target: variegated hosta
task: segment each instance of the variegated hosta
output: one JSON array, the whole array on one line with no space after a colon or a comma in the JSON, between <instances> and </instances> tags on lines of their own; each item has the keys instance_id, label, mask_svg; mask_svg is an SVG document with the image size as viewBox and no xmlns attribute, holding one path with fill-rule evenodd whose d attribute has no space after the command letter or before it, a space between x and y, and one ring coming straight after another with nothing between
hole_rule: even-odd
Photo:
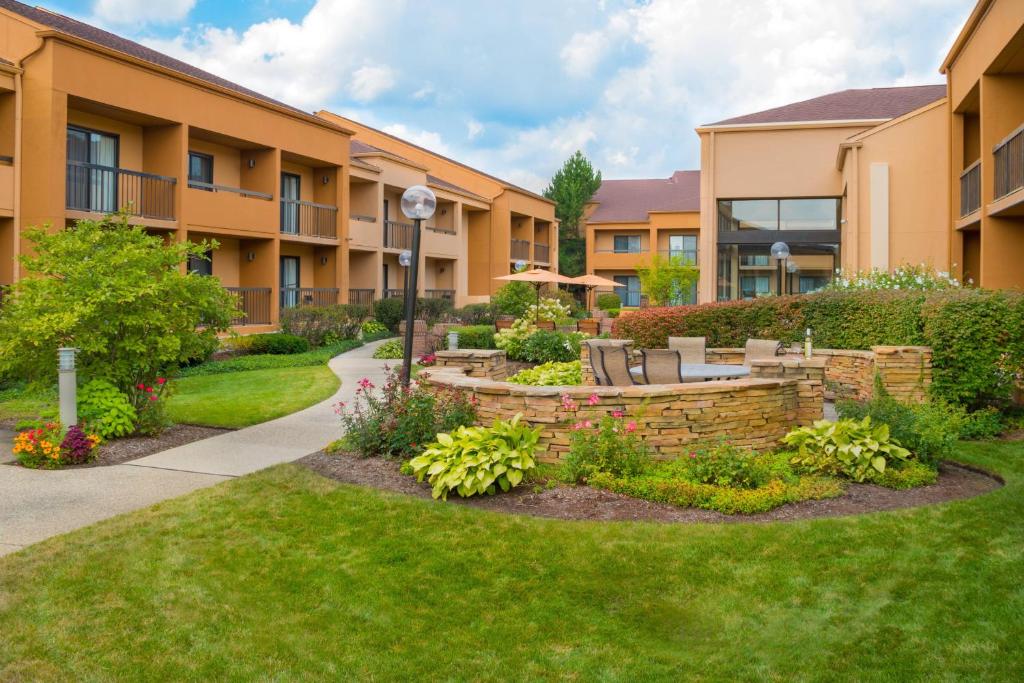
<instances>
[{"instance_id":1,"label":"variegated hosta","mask_svg":"<svg viewBox=\"0 0 1024 683\"><path fill-rule=\"evenodd\" d=\"M907 460L911 453L890 436L889 425L881 423L872 424L869 415L861 420L845 419L834 422L822 420L816 422L811 426L794 429L782 439L784 443L797 449L797 453L791 458L791 463L811 472L821 472L844 475L858 482L862 482L872 476L874 472L883 473L892 460Z\"/></svg>"},{"instance_id":2,"label":"variegated hosta","mask_svg":"<svg viewBox=\"0 0 1024 683\"><path fill-rule=\"evenodd\" d=\"M437 434L437 441L431 444L418 456L407 463L418 481L428 480L432 487L432 497L445 499L453 491L464 497L482 494L494 495L498 490L507 491L522 482L525 473L536 466L535 454L538 448L540 428L532 428L521 422L521 413L510 420L495 420L490 427L461 427L448 434Z\"/></svg>"}]
</instances>

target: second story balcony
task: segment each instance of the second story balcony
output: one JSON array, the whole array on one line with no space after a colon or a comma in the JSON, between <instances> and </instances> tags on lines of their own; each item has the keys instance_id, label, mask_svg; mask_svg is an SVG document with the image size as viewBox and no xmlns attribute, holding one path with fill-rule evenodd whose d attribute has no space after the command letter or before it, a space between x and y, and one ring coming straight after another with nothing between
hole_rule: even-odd
<instances>
[{"instance_id":1,"label":"second story balcony","mask_svg":"<svg viewBox=\"0 0 1024 683\"><path fill-rule=\"evenodd\" d=\"M116 167L78 161L67 161L65 205L68 210L99 213L112 213L122 209L133 216L170 221L175 220L175 206L174 195L176 178L130 170Z\"/></svg>"},{"instance_id":2,"label":"second story balcony","mask_svg":"<svg viewBox=\"0 0 1024 683\"><path fill-rule=\"evenodd\" d=\"M549 264L550 262L550 249L549 245L540 243L534 243L534 261L538 263Z\"/></svg>"},{"instance_id":3,"label":"second story balcony","mask_svg":"<svg viewBox=\"0 0 1024 683\"><path fill-rule=\"evenodd\" d=\"M1024 125L1022 125L996 146L993 151L994 159L994 199L997 200L1018 190L1024 188Z\"/></svg>"},{"instance_id":4,"label":"second story balcony","mask_svg":"<svg viewBox=\"0 0 1024 683\"><path fill-rule=\"evenodd\" d=\"M281 199L281 224L280 228L281 234L328 239L337 239L337 224L338 210L336 206L321 204L305 200Z\"/></svg>"},{"instance_id":5,"label":"second story balcony","mask_svg":"<svg viewBox=\"0 0 1024 683\"><path fill-rule=\"evenodd\" d=\"M981 168L980 161L976 161L963 171L960 177L960 217L962 218L971 214L979 209L981 204Z\"/></svg>"},{"instance_id":6,"label":"second story balcony","mask_svg":"<svg viewBox=\"0 0 1024 683\"><path fill-rule=\"evenodd\" d=\"M389 220L384 220L383 245L386 248L407 250L412 248L413 225L409 223L405 223Z\"/></svg>"},{"instance_id":7,"label":"second story balcony","mask_svg":"<svg viewBox=\"0 0 1024 683\"><path fill-rule=\"evenodd\" d=\"M510 244L510 260L524 260L529 261L531 258L530 248L531 244L529 240L515 239L511 239Z\"/></svg>"}]
</instances>

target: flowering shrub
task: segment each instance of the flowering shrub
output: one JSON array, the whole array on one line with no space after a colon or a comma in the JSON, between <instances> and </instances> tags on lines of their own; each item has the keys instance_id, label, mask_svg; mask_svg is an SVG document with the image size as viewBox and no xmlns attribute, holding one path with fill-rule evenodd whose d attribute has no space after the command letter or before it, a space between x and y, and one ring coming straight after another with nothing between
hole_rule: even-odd
<instances>
[{"instance_id":1,"label":"flowering shrub","mask_svg":"<svg viewBox=\"0 0 1024 683\"><path fill-rule=\"evenodd\" d=\"M688 452L680 461L685 471L685 476L693 482L727 487L752 489L762 486L768 482L772 474L765 459L758 457L756 453L736 447L723 441L713 446L700 448Z\"/></svg>"},{"instance_id":2,"label":"flowering shrub","mask_svg":"<svg viewBox=\"0 0 1024 683\"><path fill-rule=\"evenodd\" d=\"M550 362L539 365L534 368L525 369L508 378L508 382L527 385L540 386L573 386L582 384L581 362L577 360L568 362Z\"/></svg>"},{"instance_id":3,"label":"flowering shrub","mask_svg":"<svg viewBox=\"0 0 1024 683\"><path fill-rule=\"evenodd\" d=\"M58 423L51 422L42 427L21 432L15 437L13 453L23 466L36 469L57 469L65 465L85 463L94 456L94 451L101 439L97 434L87 434L80 426L73 426L65 432Z\"/></svg>"},{"instance_id":4,"label":"flowering shrub","mask_svg":"<svg viewBox=\"0 0 1024 683\"><path fill-rule=\"evenodd\" d=\"M585 482L596 473L605 472L617 476L635 476L641 473L649 461L647 449L637 430L637 423L617 410L610 416L604 416L595 422L585 418L574 422L570 436L570 448L563 467L563 477L572 482ZM566 393L562 395L562 406L567 410L574 411L579 408ZM594 406L601 401L595 393L587 399L587 405Z\"/></svg>"},{"instance_id":5,"label":"flowering shrub","mask_svg":"<svg viewBox=\"0 0 1024 683\"><path fill-rule=\"evenodd\" d=\"M408 387L402 387L398 370L390 371L383 386L378 388L368 378L360 379L353 404L339 403L335 410L340 416L345 435L339 445L354 451L364 457L380 456L409 458L419 453L425 445L434 441L438 433L452 431L461 426L472 424L476 418L476 400L474 396L453 388L429 388L414 382Z\"/></svg>"},{"instance_id":6,"label":"flowering shrub","mask_svg":"<svg viewBox=\"0 0 1024 683\"><path fill-rule=\"evenodd\" d=\"M166 400L169 396L169 384L165 377L157 377L152 385L141 381L127 394L137 413L136 433L147 435L157 434L170 425L170 421L166 414Z\"/></svg>"},{"instance_id":7,"label":"flowering shrub","mask_svg":"<svg viewBox=\"0 0 1024 683\"><path fill-rule=\"evenodd\" d=\"M856 271L848 274L837 268L835 278L822 290L918 290L922 291L957 288L962 284L947 273L937 271L923 263L919 265L901 265L891 271L875 269L868 271Z\"/></svg>"},{"instance_id":8,"label":"flowering shrub","mask_svg":"<svg viewBox=\"0 0 1024 683\"><path fill-rule=\"evenodd\" d=\"M419 357L417 363L424 367L430 367L436 364L436 354L432 353L428 353Z\"/></svg>"},{"instance_id":9,"label":"flowering shrub","mask_svg":"<svg viewBox=\"0 0 1024 683\"><path fill-rule=\"evenodd\" d=\"M510 327L499 331L494 337L495 345L498 349L505 350L510 360L519 360L524 351L527 339L539 330L536 321L553 321L557 323L567 321L570 317L570 308L555 299L545 298L538 303L528 306L523 315L516 319Z\"/></svg>"}]
</instances>

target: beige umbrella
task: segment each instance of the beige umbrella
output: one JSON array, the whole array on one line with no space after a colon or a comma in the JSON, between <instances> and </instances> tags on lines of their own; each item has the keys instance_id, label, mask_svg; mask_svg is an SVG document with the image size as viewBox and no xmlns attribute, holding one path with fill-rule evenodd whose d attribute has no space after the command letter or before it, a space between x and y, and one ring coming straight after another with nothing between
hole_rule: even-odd
<instances>
[{"instance_id":1,"label":"beige umbrella","mask_svg":"<svg viewBox=\"0 0 1024 683\"><path fill-rule=\"evenodd\" d=\"M575 283L573 279L554 272L538 268L525 271L503 276L499 276L493 279L508 281L528 282L535 286L537 294L537 303L539 306L540 292L541 285L548 283L563 284L570 284Z\"/></svg>"},{"instance_id":2,"label":"beige umbrella","mask_svg":"<svg viewBox=\"0 0 1024 683\"><path fill-rule=\"evenodd\" d=\"M587 274L572 279L572 283L575 284L585 286L587 290L587 298L588 308L590 308L590 300L593 290L597 287L623 287L627 285L593 274Z\"/></svg>"}]
</instances>

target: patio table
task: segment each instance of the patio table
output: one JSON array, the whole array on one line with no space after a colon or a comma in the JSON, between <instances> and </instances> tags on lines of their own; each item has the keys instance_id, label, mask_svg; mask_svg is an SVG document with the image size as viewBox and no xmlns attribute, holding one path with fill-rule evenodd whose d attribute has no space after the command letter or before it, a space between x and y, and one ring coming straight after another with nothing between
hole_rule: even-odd
<instances>
[{"instance_id":1,"label":"patio table","mask_svg":"<svg viewBox=\"0 0 1024 683\"><path fill-rule=\"evenodd\" d=\"M680 367L680 374L684 380L701 380L732 379L749 376L750 368L743 365L711 364L698 364L682 363ZM638 366L630 368L630 373L637 377L642 377L642 367Z\"/></svg>"}]
</instances>

